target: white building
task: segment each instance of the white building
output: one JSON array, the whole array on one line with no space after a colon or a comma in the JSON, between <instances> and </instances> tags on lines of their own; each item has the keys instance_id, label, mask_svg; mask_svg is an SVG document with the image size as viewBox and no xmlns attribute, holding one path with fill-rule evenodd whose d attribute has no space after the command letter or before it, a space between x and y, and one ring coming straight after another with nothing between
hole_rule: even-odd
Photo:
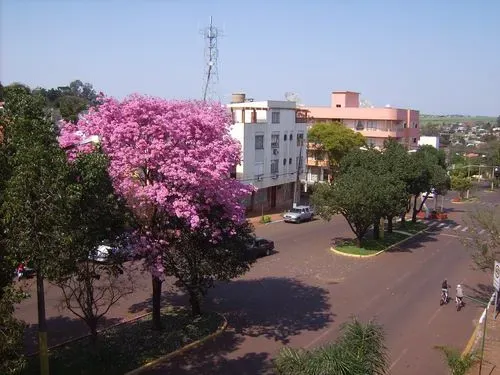
<instances>
[{"instance_id":1,"label":"white building","mask_svg":"<svg viewBox=\"0 0 500 375\"><path fill-rule=\"evenodd\" d=\"M437 149L439 149L440 145L439 138L438 136L420 136L418 143L419 146L428 145L430 145L436 148Z\"/></svg>"},{"instance_id":2,"label":"white building","mask_svg":"<svg viewBox=\"0 0 500 375\"><path fill-rule=\"evenodd\" d=\"M230 134L242 144L242 163L236 167L236 178L246 183L254 185L257 189L247 203L248 209L257 211L279 207L291 206L294 196L295 184L299 167L301 171L300 179L303 180L303 168L306 158L307 112L297 107L295 102L270 100L262 101L247 100L245 94L233 94L232 103L227 105L231 112L234 124Z\"/></svg>"}]
</instances>

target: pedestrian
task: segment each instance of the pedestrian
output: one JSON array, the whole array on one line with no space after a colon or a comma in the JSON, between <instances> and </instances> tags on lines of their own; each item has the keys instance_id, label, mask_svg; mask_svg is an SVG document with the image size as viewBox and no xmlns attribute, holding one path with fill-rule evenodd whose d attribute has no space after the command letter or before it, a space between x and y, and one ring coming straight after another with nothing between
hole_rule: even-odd
<instances>
[{"instance_id":1,"label":"pedestrian","mask_svg":"<svg viewBox=\"0 0 500 375\"><path fill-rule=\"evenodd\" d=\"M17 268L17 273L18 281L20 281L22 276L23 276L25 270L25 266L23 262L19 263L19 264Z\"/></svg>"}]
</instances>

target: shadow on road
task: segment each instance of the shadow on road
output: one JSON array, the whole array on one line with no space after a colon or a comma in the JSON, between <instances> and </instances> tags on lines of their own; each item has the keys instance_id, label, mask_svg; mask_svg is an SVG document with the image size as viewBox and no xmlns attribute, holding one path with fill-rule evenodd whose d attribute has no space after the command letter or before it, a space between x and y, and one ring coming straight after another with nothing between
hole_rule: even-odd
<instances>
[{"instance_id":1,"label":"shadow on road","mask_svg":"<svg viewBox=\"0 0 500 375\"><path fill-rule=\"evenodd\" d=\"M437 242L437 239L435 237L436 232L431 231L429 232L426 231L402 243L401 245L395 246L385 252L390 253L413 253L413 251L423 248L425 243L433 242Z\"/></svg>"},{"instance_id":2,"label":"shadow on road","mask_svg":"<svg viewBox=\"0 0 500 375\"><path fill-rule=\"evenodd\" d=\"M281 278L263 278L254 280L238 280L219 285L209 293L215 295L205 303L205 307L225 314L228 321L228 330L213 341L159 366L146 373L149 374L239 374L265 374L271 367L270 359L271 353L259 351L258 342L244 342L245 337L258 337L273 340L285 345L289 343L290 338L304 331L318 331L333 321L334 314L329 311L331 307L328 301L328 292L320 287L307 285L295 279ZM254 346L245 348L246 355L237 358L233 352L242 345Z\"/></svg>"},{"instance_id":3,"label":"shadow on road","mask_svg":"<svg viewBox=\"0 0 500 375\"><path fill-rule=\"evenodd\" d=\"M480 283L475 286L471 286L466 284L464 284L464 293L469 296L475 299L480 300L486 303L489 301L494 291L494 287L492 285L488 285Z\"/></svg>"},{"instance_id":4,"label":"shadow on road","mask_svg":"<svg viewBox=\"0 0 500 375\"><path fill-rule=\"evenodd\" d=\"M57 317L47 319L48 341L49 348L53 346L74 338L89 334L89 331L86 324L81 319L64 316L59 316ZM30 324L25 327L24 334L25 353L30 354L34 353L38 351L38 324ZM121 320L117 318L109 319L103 317L100 322L99 329L105 328L117 323Z\"/></svg>"}]
</instances>

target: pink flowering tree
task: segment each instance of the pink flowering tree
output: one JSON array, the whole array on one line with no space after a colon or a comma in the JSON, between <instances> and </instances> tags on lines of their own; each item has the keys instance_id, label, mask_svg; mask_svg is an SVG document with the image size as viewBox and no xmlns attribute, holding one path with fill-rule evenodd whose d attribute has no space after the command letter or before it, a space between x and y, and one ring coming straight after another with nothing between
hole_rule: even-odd
<instances>
[{"instance_id":1,"label":"pink flowering tree","mask_svg":"<svg viewBox=\"0 0 500 375\"><path fill-rule=\"evenodd\" d=\"M61 131L60 143L63 148L80 142L80 147L69 149L68 154L73 158L77 152L85 152L92 149L92 143L82 141L98 135L101 149L109 157L109 171L115 190L124 197L132 208L140 227L136 234L137 243L136 250L144 256L152 274L153 284L153 320L155 327L160 328L160 307L161 285L164 275L175 275L190 294L199 295L199 287L187 288L188 285L202 284L206 287L211 285L210 280L231 278L248 269L248 263L234 244L236 238L241 238L241 244L250 233L245 217L244 199L252 191L250 187L230 178L230 169L240 162L240 144L229 135L231 121L226 109L219 104L193 101L171 101L137 95L133 95L121 101L110 98L100 98L100 105L90 109L88 113L75 124L65 122ZM193 247L192 242L197 242L195 251L204 250L196 255L198 267L195 271L179 272L190 260L189 255L172 257L171 252L183 247L188 254ZM231 270L217 268L213 260L224 268L224 263L234 266ZM211 249L217 249L215 258L210 256L203 258L204 254L212 254ZM193 312L200 311L194 307Z\"/></svg>"}]
</instances>

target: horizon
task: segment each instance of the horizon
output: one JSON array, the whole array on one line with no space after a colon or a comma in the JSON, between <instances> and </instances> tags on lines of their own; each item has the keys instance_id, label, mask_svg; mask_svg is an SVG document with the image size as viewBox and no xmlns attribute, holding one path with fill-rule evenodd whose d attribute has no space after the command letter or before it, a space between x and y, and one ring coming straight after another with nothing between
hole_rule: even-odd
<instances>
[{"instance_id":1,"label":"horizon","mask_svg":"<svg viewBox=\"0 0 500 375\"><path fill-rule=\"evenodd\" d=\"M416 4L403 4L395 0L386 0L383 5L361 0L328 2L299 2L292 7L281 7L278 2L255 1L252 8L226 0L200 1L110 1L4 0L0 2L0 50L2 57L0 80L5 84L17 82L33 87L56 88L77 79L92 84L96 90L120 99L134 92L169 99L201 99L206 61L203 37L199 31L209 25L211 15L224 36L217 41L219 49L217 99L226 104L232 92L242 91L258 100L285 100L285 92L295 92L305 106L329 106L331 91L361 91L361 99L370 101L375 107L413 108L424 114L438 116L460 113L464 116L497 117L500 113L500 76L497 69L500 64L500 52L495 46L500 27L495 17L500 9L500 4L483 0L474 3L424 0Z\"/></svg>"}]
</instances>

